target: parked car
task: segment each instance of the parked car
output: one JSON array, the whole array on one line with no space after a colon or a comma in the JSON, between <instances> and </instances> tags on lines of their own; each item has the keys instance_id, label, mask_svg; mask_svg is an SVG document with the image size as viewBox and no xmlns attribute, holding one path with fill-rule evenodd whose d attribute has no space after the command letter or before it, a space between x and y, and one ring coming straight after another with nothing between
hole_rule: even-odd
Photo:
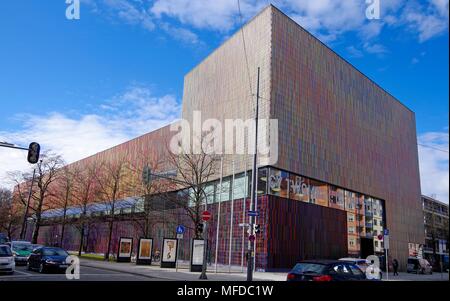
<instances>
[{"instance_id":1,"label":"parked car","mask_svg":"<svg viewBox=\"0 0 450 301\"><path fill-rule=\"evenodd\" d=\"M36 246L27 241L12 241L11 244L11 250L15 259L16 266L17 265L26 265L28 260L28 258L31 253L35 247Z\"/></svg>"},{"instance_id":2,"label":"parked car","mask_svg":"<svg viewBox=\"0 0 450 301\"><path fill-rule=\"evenodd\" d=\"M41 273L50 272L50 271L59 272L63 271L70 265L66 263L66 259L69 255L66 251L61 248L53 247L38 247L32 251L28 259L28 263L27 267L29 270L36 269Z\"/></svg>"},{"instance_id":3,"label":"parked car","mask_svg":"<svg viewBox=\"0 0 450 301\"><path fill-rule=\"evenodd\" d=\"M407 263L407 271L408 273L427 274L432 274L432 267L430 263L425 259L413 257L409 257Z\"/></svg>"},{"instance_id":4,"label":"parked car","mask_svg":"<svg viewBox=\"0 0 450 301\"><path fill-rule=\"evenodd\" d=\"M366 280L366 277L359 267L352 263L343 261L333 260L316 260L312 261L304 261L297 263L287 276L287 281L357 281Z\"/></svg>"},{"instance_id":5,"label":"parked car","mask_svg":"<svg viewBox=\"0 0 450 301\"><path fill-rule=\"evenodd\" d=\"M4 245L0 245L0 272L6 272L11 274L14 273L15 269L15 263L14 258L12 254L11 249L8 245L2 244Z\"/></svg>"},{"instance_id":6,"label":"parked car","mask_svg":"<svg viewBox=\"0 0 450 301\"><path fill-rule=\"evenodd\" d=\"M367 279L368 277L366 272L368 267L373 263L366 259L356 258L342 258L338 260L348 262L354 264L360 268L366 275ZM378 275L374 275L369 279L381 280L382 278L382 272L380 266ZM370 271L374 271L373 269Z\"/></svg>"}]
</instances>

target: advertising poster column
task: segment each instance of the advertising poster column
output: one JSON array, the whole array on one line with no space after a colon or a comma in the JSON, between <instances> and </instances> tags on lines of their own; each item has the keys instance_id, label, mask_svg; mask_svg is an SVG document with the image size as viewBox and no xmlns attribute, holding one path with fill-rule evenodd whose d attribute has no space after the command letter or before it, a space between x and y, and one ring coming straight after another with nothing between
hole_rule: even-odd
<instances>
[{"instance_id":1,"label":"advertising poster column","mask_svg":"<svg viewBox=\"0 0 450 301\"><path fill-rule=\"evenodd\" d=\"M201 272L202 270L203 263L204 245L204 240L202 239L193 239L192 242L192 246L191 255L192 253L191 260L190 271L193 272Z\"/></svg>"},{"instance_id":2,"label":"advertising poster column","mask_svg":"<svg viewBox=\"0 0 450 301\"><path fill-rule=\"evenodd\" d=\"M151 265L152 259L152 255L153 239L149 238L140 238L139 241L136 262L137 265Z\"/></svg>"},{"instance_id":3,"label":"advertising poster column","mask_svg":"<svg viewBox=\"0 0 450 301\"><path fill-rule=\"evenodd\" d=\"M161 262L161 267L164 268L175 268L176 266L177 252L178 244L178 240L174 238L164 238L163 241L162 255Z\"/></svg>"},{"instance_id":4,"label":"advertising poster column","mask_svg":"<svg viewBox=\"0 0 450 301\"><path fill-rule=\"evenodd\" d=\"M133 238L125 237L120 237L117 258L117 262L131 262L131 258L133 243Z\"/></svg>"}]
</instances>

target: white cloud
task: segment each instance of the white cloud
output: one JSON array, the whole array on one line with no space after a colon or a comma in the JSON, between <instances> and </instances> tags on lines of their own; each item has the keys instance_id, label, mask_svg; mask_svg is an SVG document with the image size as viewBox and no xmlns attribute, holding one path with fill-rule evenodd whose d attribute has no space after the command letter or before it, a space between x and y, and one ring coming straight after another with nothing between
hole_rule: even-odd
<instances>
[{"instance_id":1,"label":"white cloud","mask_svg":"<svg viewBox=\"0 0 450 301\"><path fill-rule=\"evenodd\" d=\"M42 150L51 150L62 155L67 162L72 162L96 153L168 124L179 118L180 110L180 105L174 96L170 95L159 97L153 96L149 87L137 86L132 86L122 94L116 96L95 108L96 112L78 117L69 116L61 112L54 112L40 116L32 115L17 116L22 123L21 128L16 131L0 131L0 141L6 141L20 145L26 146L33 141L40 142ZM6 176L7 171L22 170L28 169L29 165L26 161L26 151L15 150L7 148L0 148L0 186L11 186Z\"/></svg>"},{"instance_id":2,"label":"white cloud","mask_svg":"<svg viewBox=\"0 0 450 301\"><path fill-rule=\"evenodd\" d=\"M240 0L241 10L245 22L271 2L324 42L330 42L336 40L342 35L348 32L355 32L363 42L377 39L385 28L399 28L407 31L418 37L419 41L423 42L448 31L448 0L430 0L426 1L408 0L380 0L380 20L367 20L366 15L367 5L365 0L347 0L343 1L327 0L277 0L273 1L265 0ZM130 24L137 24L150 31L160 29L169 36L188 44L199 44L199 39L196 30L217 31L225 35L240 26L240 18L238 12L237 0L100 0L95 2L91 0L84 0L95 12L108 18L117 19Z\"/></svg>"},{"instance_id":3,"label":"white cloud","mask_svg":"<svg viewBox=\"0 0 450 301\"><path fill-rule=\"evenodd\" d=\"M142 7L142 1L116 0L101 0L104 2L107 13L116 17L130 24L136 25L137 24L141 25L145 29L151 31L155 28L155 24L151 15L143 5ZM98 9L97 3L94 3L96 8Z\"/></svg>"},{"instance_id":4,"label":"white cloud","mask_svg":"<svg viewBox=\"0 0 450 301\"><path fill-rule=\"evenodd\" d=\"M350 57L357 58L363 57L363 52L355 47L356 46L350 46L346 48L347 52L349 53Z\"/></svg>"},{"instance_id":5,"label":"white cloud","mask_svg":"<svg viewBox=\"0 0 450 301\"><path fill-rule=\"evenodd\" d=\"M397 25L406 25L409 30L417 34L419 42L424 42L432 38L448 32L448 18L449 20L448 10L449 0L430 0L427 5L414 1L409 1L404 7Z\"/></svg>"},{"instance_id":6,"label":"white cloud","mask_svg":"<svg viewBox=\"0 0 450 301\"><path fill-rule=\"evenodd\" d=\"M448 204L449 202L449 132L428 132L418 136L419 149L419 163L421 179L421 186L422 194L429 195L427 196L435 195L437 199ZM428 147L421 146L423 145L428 146Z\"/></svg>"},{"instance_id":7,"label":"white cloud","mask_svg":"<svg viewBox=\"0 0 450 301\"><path fill-rule=\"evenodd\" d=\"M387 48L384 46L380 44L371 44L366 42L363 46L364 46L365 51L371 54L375 54L381 56L389 52Z\"/></svg>"}]
</instances>

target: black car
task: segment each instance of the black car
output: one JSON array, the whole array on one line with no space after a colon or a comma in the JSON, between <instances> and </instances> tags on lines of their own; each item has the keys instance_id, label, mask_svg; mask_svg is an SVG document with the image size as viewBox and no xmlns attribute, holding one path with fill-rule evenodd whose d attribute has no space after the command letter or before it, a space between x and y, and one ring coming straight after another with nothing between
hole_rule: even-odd
<instances>
[{"instance_id":1,"label":"black car","mask_svg":"<svg viewBox=\"0 0 450 301\"><path fill-rule=\"evenodd\" d=\"M309 261L303 261L295 265L294 267L287 276L287 281L359 281L366 280L366 277L359 267L352 263L334 260L313 260Z\"/></svg>"},{"instance_id":2,"label":"black car","mask_svg":"<svg viewBox=\"0 0 450 301\"><path fill-rule=\"evenodd\" d=\"M33 269L37 269L41 273L52 271L61 272L66 270L66 268L70 265L66 263L66 259L69 255L66 251L60 248L52 247L40 247L32 251L29 257L27 267L29 270Z\"/></svg>"}]
</instances>

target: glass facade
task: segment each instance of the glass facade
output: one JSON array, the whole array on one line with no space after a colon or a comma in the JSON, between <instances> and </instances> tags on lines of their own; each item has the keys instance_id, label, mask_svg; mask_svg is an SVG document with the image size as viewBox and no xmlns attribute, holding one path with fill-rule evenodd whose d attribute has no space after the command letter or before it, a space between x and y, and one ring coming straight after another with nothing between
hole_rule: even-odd
<instances>
[{"instance_id":1,"label":"glass facade","mask_svg":"<svg viewBox=\"0 0 450 301\"><path fill-rule=\"evenodd\" d=\"M377 237L384 232L384 201L352 191L299 175L271 167L264 167L258 169L258 195L263 195L268 194L281 197L345 211L347 215L347 230L348 251L350 256L358 256L361 250L361 237L373 239L374 247L374 251L378 253L383 252L383 244L382 237ZM250 196L251 184L251 172L248 172L246 177L244 173L235 174L234 182L230 176L223 178L222 183L222 190L220 193L220 181L215 181L205 186L205 191L208 195L208 204L228 201L232 199L237 200Z\"/></svg>"},{"instance_id":2,"label":"glass facade","mask_svg":"<svg viewBox=\"0 0 450 301\"><path fill-rule=\"evenodd\" d=\"M346 190L339 187L274 168L270 166L269 171L270 176L268 194L328 207L346 211L347 213L347 221L348 249L349 255L358 256L361 250L361 237L368 238L373 238L375 252L379 253L383 252L383 241L379 239L378 235L383 234L384 228L384 201L352 191Z\"/></svg>"}]
</instances>

